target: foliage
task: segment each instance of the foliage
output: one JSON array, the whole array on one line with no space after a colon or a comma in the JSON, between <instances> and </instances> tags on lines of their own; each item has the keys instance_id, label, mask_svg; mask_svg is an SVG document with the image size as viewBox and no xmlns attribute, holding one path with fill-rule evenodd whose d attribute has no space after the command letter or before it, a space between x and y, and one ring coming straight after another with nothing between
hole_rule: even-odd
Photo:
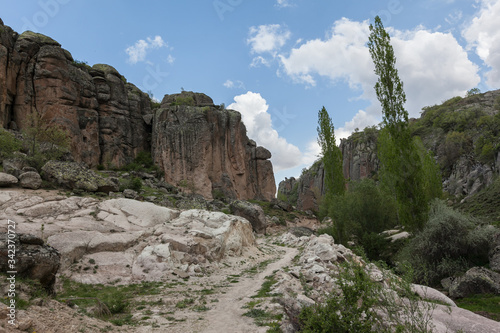
<instances>
[{"instance_id":1,"label":"foliage","mask_svg":"<svg viewBox=\"0 0 500 333\"><path fill-rule=\"evenodd\" d=\"M195 101L192 96L188 96L184 97L179 96L177 97L176 97L175 101L171 103L171 106L180 105L184 105L193 106L195 105Z\"/></svg>"},{"instance_id":2,"label":"foliage","mask_svg":"<svg viewBox=\"0 0 500 333\"><path fill-rule=\"evenodd\" d=\"M81 61L75 60L72 62L73 66L74 66L87 72L92 68L92 67L87 64L89 63L85 61Z\"/></svg>"},{"instance_id":3,"label":"foliage","mask_svg":"<svg viewBox=\"0 0 500 333\"><path fill-rule=\"evenodd\" d=\"M477 313L479 312L483 315L497 321L500 321L500 296L496 295L491 295L484 294L480 295L474 295L470 297L456 300L456 304L460 307Z\"/></svg>"},{"instance_id":4,"label":"foliage","mask_svg":"<svg viewBox=\"0 0 500 333\"><path fill-rule=\"evenodd\" d=\"M481 93L480 89L476 87L477 88L473 88L467 91L466 97L470 97L474 95L479 94Z\"/></svg>"},{"instance_id":5,"label":"foliage","mask_svg":"<svg viewBox=\"0 0 500 333\"><path fill-rule=\"evenodd\" d=\"M481 225L478 220L454 210L441 201L437 200L432 203L428 222L423 230L414 237L401 252L399 256L399 262L407 262L414 268L416 282L437 285L442 278L459 275L471 267L487 264L489 245L493 229L489 227Z\"/></svg>"},{"instance_id":6,"label":"foliage","mask_svg":"<svg viewBox=\"0 0 500 333\"><path fill-rule=\"evenodd\" d=\"M325 195L327 199L334 195L340 195L344 193L345 187L345 181L343 176L342 163L342 154L340 150L336 145L333 122L324 106L318 113L318 125L317 129L318 135L318 143L321 148L322 157L325 173Z\"/></svg>"},{"instance_id":7,"label":"foliage","mask_svg":"<svg viewBox=\"0 0 500 333\"><path fill-rule=\"evenodd\" d=\"M151 153L147 151L140 151L135 157L133 162L126 165L121 168L122 171L127 171L152 172L156 173L160 172L160 168L154 163Z\"/></svg>"},{"instance_id":8,"label":"foliage","mask_svg":"<svg viewBox=\"0 0 500 333\"><path fill-rule=\"evenodd\" d=\"M425 185L436 185L435 181L429 181L424 177L428 175L423 169L423 163L429 164L430 158L425 157L425 152L419 151L417 144L412 138L408 122L408 113L404 108L406 97L403 88L403 84L400 80L395 66L396 60L389 36L382 24L381 19L377 16L375 20L375 26L370 25L369 50L375 65L375 72L379 78L375 86L377 97L382 105L383 117L383 128L379 136L378 147L378 156L381 163L380 178L383 185L394 197L397 203L397 212L399 221L405 226L412 230L418 230L422 228L425 222L428 209L429 193L437 193L441 190L426 188Z\"/></svg>"},{"instance_id":9,"label":"foliage","mask_svg":"<svg viewBox=\"0 0 500 333\"><path fill-rule=\"evenodd\" d=\"M299 320L301 328L299 332L357 332L361 333L366 332L381 332L375 327L379 323L379 319L375 310L375 305L379 303L377 295L380 291L380 286L371 280L361 266L354 265L351 267L344 265L342 272L338 279L338 284L343 295L337 295L334 293L327 299L325 303L303 308L299 316Z\"/></svg>"},{"instance_id":10,"label":"foliage","mask_svg":"<svg viewBox=\"0 0 500 333\"><path fill-rule=\"evenodd\" d=\"M42 141L48 143L50 150L57 150L57 148L67 149L69 147L70 141L69 133L59 124L54 120L50 121L46 119L44 114L36 112L30 114L27 120L28 124L23 133L29 144L29 154L33 156L37 154L39 150L39 145Z\"/></svg>"},{"instance_id":11,"label":"foliage","mask_svg":"<svg viewBox=\"0 0 500 333\"><path fill-rule=\"evenodd\" d=\"M466 201L460 204L459 209L467 213L480 217L490 223L495 224L500 228L500 213L498 207L500 207L500 178L498 176L490 186L468 198Z\"/></svg>"},{"instance_id":12,"label":"foliage","mask_svg":"<svg viewBox=\"0 0 500 333\"><path fill-rule=\"evenodd\" d=\"M376 235L381 232L393 227L397 224L397 217L395 213L395 203L391 196L381 190L372 179L364 179L364 180L349 183L348 190L343 196L335 196L328 205L328 215L333 221L333 225L324 229L320 230L320 233L327 233L333 236L336 241L345 245L350 241L354 240L359 245L363 246L369 258L376 260L380 259L380 254L387 244Z\"/></svg>"},{"instance_id":13,"label":"foliage","mask_svg":"<svg viewBox=\"0 0 500 333\"><path fill-rule=\"evenodd\" d=\"M22 148L22 144L20 140L16 139L14 135L7 131L1 128L0 129L0 146L1 148L0 153L0 157L3 158L11 157L14 152L18 151Z\"/></svg>"},{"instance_id":14,"label":"foliage","mask_svg":"<svg viewBox=\"0 0 500 333\"><path fill-rule=\"evenodd\" d=\"M432 332L433 326L431 322L432 312L435 306L432 304L420 302L420 298L412 292L410 280L412 273L401 278L393 276L385 270L382 271L383 277L390 289L384 289L382 285L372 280L361 265L354 263L343 263L337 278L337 284L342 294L332 293L324 303L303 308L299 316L300 332L401 332ZM405 302L398 301L399 297L407 298ZM390 322L392 327L388 327Z\"/></svg>"}]
</instances>

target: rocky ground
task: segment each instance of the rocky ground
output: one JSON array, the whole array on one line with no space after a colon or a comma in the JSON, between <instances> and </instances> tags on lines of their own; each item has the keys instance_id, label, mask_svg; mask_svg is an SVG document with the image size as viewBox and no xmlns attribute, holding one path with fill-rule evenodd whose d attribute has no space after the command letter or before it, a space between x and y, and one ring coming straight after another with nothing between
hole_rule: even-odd
<instances>
[{"instance_id":1,"label":"rocky ground","mask_svg":"<svg viewBox=\"0 0 500 333\"><path fill-rule=\"evenodd\" d=\"M23 309L18 310L18 325L14 328L6 324L6 308L0 304L0 332L227 332L265 332L273 325L287 332L294 332L293 312L303 306L324 300L325 296L336 289L337 275L341 263L350 262L362 265L374 280L387 288L388 275L372 264L368 264L328 236L296 236L286 231L298 226L317 227L311 219L298 220L287 227L268 228L267 235L255 235L248 220L236 216L202 210L177 210L125 198L109 199L86 197L68 197L57 191L8 189L0 192L0 221L15 220L17 234L33 234L32 238L20 237L18 245L31 250L19 253L20 258L40 256L47 244L59 251L61 258L55 283L49 279L39 278L57 293L53 296L34 291L33 286L23 281L19 281L19 297L25 300ZM429 300L437 300L439 304L421 301L420 306L433 312L429 325L437 332L500 332L500 326L497 322L459 308L446 296L430 288L414 286L414 290ZM28 271L37 264L23 259ZM5 223L0 226L0 233L8 230ZM402 307L408 300L398 299ZM52 271L38 269L39 274ZM44 240L45 245L40 245L38 239Z\"/></svg>"}]
</instances>

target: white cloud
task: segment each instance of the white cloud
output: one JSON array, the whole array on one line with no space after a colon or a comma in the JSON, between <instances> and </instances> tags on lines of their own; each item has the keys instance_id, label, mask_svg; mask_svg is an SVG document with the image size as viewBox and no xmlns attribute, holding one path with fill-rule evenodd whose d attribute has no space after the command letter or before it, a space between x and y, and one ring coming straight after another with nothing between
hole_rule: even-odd
<instances>
[{"instance_id":1,"label":"white cloud","mask_svg":"<svg viewBox=\"0 0 500 333\"><path fill-rule=\"evenodd\" d=\"M166 47L167 43L163 40L161 36L156 36L153 38L148 37L146 40L139 40L132 46L128 47L125 51L129 57L128 61L132 64L136 64L137 62L141 62L146 60L147 53L151 49L156 49Z\"/></svg>"},{"instance_id":2,"label":"white cloud","mask_svg":"<svg viewBox=\"0 0 500 333\"><path fill-rule=\"evenodd\" d=\"M242 114L242 118L247 130L249 138L253 139L260 145L268 149L273 154L271 159L275 171L283 170L295 167L301 164L302 160L302 154L299 148L287 142L284 138L280 137L278 133L273 127L271 116L268 112L269 107L265 99L258 93L248 91L247 93L233 97L235 102L228 106L229 109L233 109L238 111Z\"/></svg>"},{"instance_id":3,"label":"white cloud","mask_svg":"<svg viewBox=\"0 0 500 333\"><path fill-rule=\"evenodd\" d=\"M290 0L277 0L276 5L276 6L280 8L290 7L293 5L290 2Z\"/></svg>"},{"instance_id":4,"label":"white cloud","mask_svg":"<svg viewBox=\"0 0 500 333\"><path fill-rule=\"evenodd\" d=\"M257 27L253 26L250 28L249 33L250 36L247 40L247 44L251 45L251 49L253 53L259 53L257 54L266 53L274 54L282 47L283 47L291 35L290 31L285 27L278 24L271 24L267 25L261 25Z\"/></svg>"},{"instance_id":5,"label":"white cloud","mask_svg":"<svg viewBox=\"0 0 500 333\"><path fill-rule=\"evenodd\" d=\"M251 67L260 67L258 66L263 65L269 67L271 66L270 61L261 56L258 56L253 58L251 63L250 66Z\"/></svg>"},{"instance_id":6,"label":"white cloud","mask_svg":"<svg viewBox=\"0 0 500 333\"><path fill-rule=\"evenodd\" d=\"M348 136L357 126L360 130L369 125L377 124L381 118L381 109L373 88L377 79L367 45L369 30L368 21L357 22L344 18L335 22L329 35L324 39L316 39L307 41L298 47L291 50L288 55L280 54L281 70L295 81L310 86L315 86L317 76L327 77L336 82L346 82L351 89L360 92L360 97L373 103L366 110L358 112L354 118L338 130L338 137ZM432 32L419 27L412 31L399 31L392 29L387 29L391 34L391 40L397 59L396 65L407 96L406 108L411 117L417 117L423 106L436 104L457 95L464 95L467 90L476 86L479 82L478 67L468 59L466 50L462 48L451 33Z\"/></svg>"},{"instance_id":7,"label":"white cloud","mask_svg":"<svg viewBox=\"0 0 500 333\"><path fill-rule=\"evenodd\" d=\"M243 82L238 80L237 81L233 81L229 79L225 81L223 84L223 86L230 89L237 88L244 89L244 87L245 87Z\"/></svg>"},{"instance_id":8,"label":"white cloud","mask_svg":"<svg viewBox=\"0 0 500 333\"><path fill-rule=\"evenodd\" d=\"M343 127L335 129L335 136L337 141L337 145L339 145L341 140L346 138L350 136L352 132L353 132L357 129L362 130L367 127L375 125L379 123L379 119L374 115L370 114L363 110L359 110L357 114L349 121L345 123Z\"/></svg>"},{"instance_id":9,"label":"white cloud","mask_svg":"<svg viewBox=\"0 0 500 333\"><path fill-rule=\"evenodd\" d=\"M173 64L175 60L175 58L170 54L169 54L166 60L169 64Z\"/></svg>"},{"instance_id":10,"label":"white cloud","mask_svg":"<svg viewBox=\"0 0 500 333\"><path fill-rule=\"evenodd\" d=\"M474 48L477 54L490 69L485 75L487 84L492 88L500 88L500 1L496 0L483 0L479 1L481 5L476 17L472 21L469 26L464 29L463 35L469 44L469 48Z\"/></svg>"}]
</instances>

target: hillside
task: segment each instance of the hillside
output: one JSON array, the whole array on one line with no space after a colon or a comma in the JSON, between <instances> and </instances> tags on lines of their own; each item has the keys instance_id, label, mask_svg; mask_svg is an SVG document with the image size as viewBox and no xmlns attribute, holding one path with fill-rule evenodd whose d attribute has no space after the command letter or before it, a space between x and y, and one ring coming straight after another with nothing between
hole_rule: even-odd
<instances>
[{"instance_id":1,"label":"hillside","mask_svg":"<svg viewBox=\"0 0 500 333\"><path fill-rule=\"evenodd\" d=\"M411 120L411 128L413 135L421 138L426 148L432 152L440 166L443 180L443 187L453 201L466 201L492 184L500 172L500 89L463 98L455 97L439 105L424 108L420 118ZM343 163L344 177L349 180L356 180L377 177L378 161L376 156L377 128L370 127L353 134L341 142L340 147L343 154ZM279 186L278 195L301 210L317 210L319 197L323 190L323 170L321 162L317 162L298 179L292 178L282 181Z\"/></svg>"}]
</instances>

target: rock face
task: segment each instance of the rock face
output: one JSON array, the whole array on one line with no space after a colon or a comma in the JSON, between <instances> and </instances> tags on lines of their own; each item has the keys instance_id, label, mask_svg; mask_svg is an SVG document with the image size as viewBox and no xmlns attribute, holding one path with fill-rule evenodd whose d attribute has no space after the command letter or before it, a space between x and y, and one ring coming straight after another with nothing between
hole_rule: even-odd
<instances>
[{"instance_id":1,"label":"rock face","mask_svg":"<svg viewBox=\"0 0 500 333\"><path fill-rule=\"evenodd\" d=\"M71 150L75 160L93 166L110 163L115 166L121 166L131 162L138 152L149 149L148 135L150 129L142 117L151 113L149 97L132 84L127 82L113 67L106 65L95 65L91 68L84 64L75 62L70 53L49 37L28 31L18 36L10 27L0 24L0 126L7 128L24 129L28 124L32 114L38 114L47 123L61 126L69 132L71 139Z\"/></svg>"},{"instance_id":2,"label":"rock face","mask_svg":"<svg viewBox=\"0 0 500 333\"><path fill-rule=\"evenodd\" d=\"M58 251L52 247L45 244L42 239L30 234L17 234L14 238L16 252L15 256L16 264L15 269L19 275L28 278L39 281L41 285L49 290L51 290L55 282L57 272L60 265L60 255ZM0 268L4 272L11 271L8 266L7 233L0 231Z\"/></svg>"},{"instance_id":3,"label":"rock face","mask_svg":"<svg viewBox=\"0 0 500 333\"><path fill-rule=\"evenodd\" d=\"M163 100L160 109L155 112L153 123L153 137L152 146L154 162L165 172L165 180L182 188L186 191L202 194L206 199L221 195L228 198L239 199L255 199L270 200L274 197L276 190L271 162L269 161L270 153L264 148L256 146L255 142L248 139L245 127L241 120L241 114L235 111L223 109L214 105L210 97L203 94L188 92L184 92L180 94L166 95Z\"/></svg>"},{"instance_id":4,"label":"rock face","mask_svg":"<svg viewBox=\"0 0 500 333\"><path fill-rule=\"evenodd\" d=\"M18 232L40 235L60 253L60 273L74 280L86 283L109 283L119 279L124 283L143 281L158 281L171 279L173 274L184 277L208 272L218 267L220 261L257 251L255 238L249 221L241 217L221 213L195 209L182 212L153 204L124 198L101 201L93 198L75 197L26 195L18 192L2 191L0 195L0 220L10 218L16 220ZM42 240L38 237L31 237L29 248L41 249ZM48 256L38 249L40 258L36 261L44 265L46 258L52 259L52 254ZM1 243L5 237L0 235L0 250L8 248ZM6 231L6 223L0 226L0 232ZM0 260L8 258L2 251ZM21 245L29 243L21 238Z\"/></svg>"}]
</instances>

